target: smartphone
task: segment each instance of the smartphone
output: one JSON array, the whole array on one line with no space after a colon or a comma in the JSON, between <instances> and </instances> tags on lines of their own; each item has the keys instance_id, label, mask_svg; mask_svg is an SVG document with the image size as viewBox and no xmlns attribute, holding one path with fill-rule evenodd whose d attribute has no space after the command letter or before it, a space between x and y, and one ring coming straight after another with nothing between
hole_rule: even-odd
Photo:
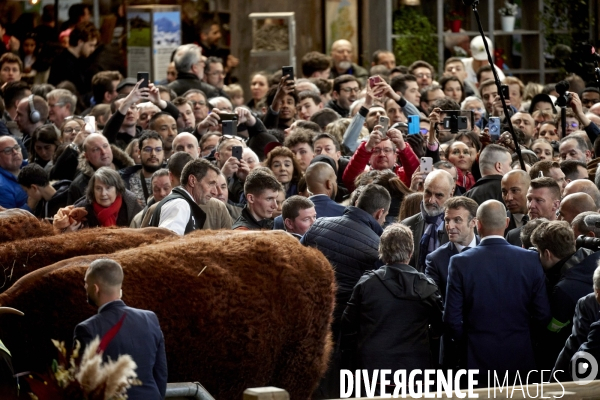
<instances>
[{"instance_id":1,"label":"smartphone","mask_svg":"<svg viewBox=\"0 0 600 400\"><path fill-rule=\"evenodd\" d=\"M237 131L237 124L232 120L224 120L226 121L222 121L222 134L225 135L229 135L233 136L236 135Z\"/></svg>"},{"instance_id":2,"label":"smartphone","mask_svg":"<svg viewBox=\"0 0 600 400\"><path fill-rule=\"evenodd\" d=\"M499 140L500 132L500 118L498 117L490 117L487 126L489 130L489 133L493 141L497 141Z\"/></svg>"},{"instance_id":3,"label":"smartphone","mask_svg":"<svg viewBox=\"0 0 600 400\"><path fill-rule=\"evenodd\" d=\"M237 121L238 117L236 113L219 113L220 120L223 121Z\"/></svg>"},{"instance_id":4,"label":"smartphone","mask_svg":"<svg viewBox=\"0 0 600 400\"><path fill-rule=\"evenodd\" d=\"M389 118L384 116L381 116L379 119L379 125L383 126L382 127L380 130L381 135L385 138L387 137L387 132L389 128Z\"/></svg>"},{"instance_id":5,"label":"smartphone","mask_svg":"<svg viewBox=\"0 0 600 400\"><path fill-rule=\"evenodd\" d=\"M89 116L89 115L84 117L85 126L85 130L90 133L95 133L96 131L97 133L95 116Z\"/></svg>"},{"instance_id":6,"label":"smartphone","mask_svg":"<svg viewBox=\"0 0 600 400\"><path fill-rule=\"evenodd\" d=\"M421 157L420 162L420 172L428 173L433 171L433 159L430 157Z\"/></svg>"},{"instance_id":7,"label":"smartphone","mask_svg":"<svg viewBox=\"0 0 600 400\"><path fill-rule=\"evenodd\" d=\"M509 86L507 85L501 85L501 88L502 94L505 99L505 100L509 100Z\"/></svg>"},{"instance_id":8,"label":"smartphone","mask_svg":"<svg viewBox=\"0 0 600 400\"><path fill-rule=\"evenodd\" d=\"M373 76L368 79L369 85L370 88L374 88L377 84L381 82L381 78L378 76Z\"/></svg>"},{"instance_id":9,"label":"smartphone","mask_svg":"<svg viewBox=\"0 0 600 400\"><path fill-rule=\"evenodd\" d=\"M408 117L408 134L410 135L415 134L419 134L420 132L420 119L418 115L411 115L409 116Z\"/></svg>"},{"instance_id":10,"label":"smartphone","mask_svg":"<svg viewBox=\"0 0 600 400\"><path fill-rule=\"evenodd\" d=\"M282 76L284 76L288 75L287 81L288 80L294 80L294 70L292 66L286 66L282 67Z\"/></svg>"},{"instance_id":11,"label":"smartphone","mask_svg":"<svg viewBox=\"0 0 600 400\"><path fill-rule=\"evenodd\" d=\"M149 72L138 72L137 75L137 81L143 80L144 81L140 84L139 88L147 88L149 83Z\"/></svg>"},{"instance_id":12,"label":"smartphone","mask_svg":"<svg viewBox=\"0 0 600 400\"><path fill-rule=\"evenodd\" d=\"M234 157L238 159L239 162L242 158L243 148L242 146L233 146L232 149L232 157Z\"/></svg>"}]
</instances>

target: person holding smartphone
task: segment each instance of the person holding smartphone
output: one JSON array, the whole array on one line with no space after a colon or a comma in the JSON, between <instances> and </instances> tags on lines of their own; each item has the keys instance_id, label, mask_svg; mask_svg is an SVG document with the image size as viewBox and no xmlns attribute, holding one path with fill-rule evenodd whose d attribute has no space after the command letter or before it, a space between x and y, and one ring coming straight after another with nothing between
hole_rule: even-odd
<instances>
[{"instance_id":1,"label":"person holding smartphone","mask_svg":"<svg viewBox=\"0 0 600 400\"><path fill-rule=\"evenodd\" d=\"M294 80L289 79L289 75L284 75L281 79L277 87L269 90L266 96L267 102L270 105L263 120L264 124L267 129L285 129L290 127L295 120L296 112L296 105L298 102L298 97L295 89Z\"/></svg>"}]
</instances>

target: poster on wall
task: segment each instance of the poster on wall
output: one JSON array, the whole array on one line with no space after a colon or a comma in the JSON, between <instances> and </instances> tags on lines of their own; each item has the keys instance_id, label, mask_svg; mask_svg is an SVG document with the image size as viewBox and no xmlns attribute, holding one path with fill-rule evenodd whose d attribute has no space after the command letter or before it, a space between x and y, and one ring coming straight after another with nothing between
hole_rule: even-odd
<instances>
[{"instance_id":1,"label":"poster on wall","mask_svg":"<svg viewBox=\"0 0 600 400\"><path fill-rule=\"evenodd\" d=\"M181 43L181 20L180 11L155 11L153 18L153 71L152 76L155 82L166 79L168 65L170 62L171 55Z\"/></svg>"},{"instance_id":2,"label":"poster on wall","mask_svg":"<svg viewBox=\"0 0 600 400\"><path fill-rule=\"evenodd\" d=\"M151 63L151 50L152 43L151 16L151 12L135 11L129 11L127 14L127 21L128 25L127 38L128 66L128 77L137 77L137 72L144 71L149 72Z\"/></svg>"},{"instance_id":3,"label":"poster on wall","mask_svg":"<svg viewBox=\"0 0 600 400\"><path fill-rule=\"evenodd\" d=\"M326 0L326 30L327 52L329 51L333 42L340 39L345 39L351 42L356 55L358 47L358 7L357 0ZM358 60L352 60L355 62Z\"/></svg>"}]
</instances>

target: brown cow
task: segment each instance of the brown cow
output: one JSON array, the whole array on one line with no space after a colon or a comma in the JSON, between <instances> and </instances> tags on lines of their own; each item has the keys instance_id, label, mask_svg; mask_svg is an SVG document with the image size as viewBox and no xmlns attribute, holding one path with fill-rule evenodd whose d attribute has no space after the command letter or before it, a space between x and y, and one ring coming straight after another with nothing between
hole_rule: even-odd
<instances>
[{"instance_id":1,"label":"brown cow","mask_svg":"<svg viewBox=\"0 0 600 400\"><path fill-rule=\"evenodd\" d=\"M109 254L121 250L133 248L163 240L177 240L180 236L167 229L157 228L132 229L128 228L93 228L58 235L29 239L18 240L6 243L0 244L0 267L4 272L0 271L0 292L4 291L20 278L30 272L57 262L77 256L93 254Z\"/></svg>"},{"instance_id":2,"label":"brown cow","mask_svg":"<svg viewBox=\"0 0 600 400\"><path fill-rule=\"evenodd\" d=\"M308 399L326 369L331 348L330 327L335 289L333 270L324 256L317 250L301 246L297 239L282 231L238 233L223 231L193 233L178 240L118 252L109 256L124 266L123 300L130 306L152 310L157 314L165 336L170 382L200 381L214 397L230 399L241 398L243 390L249 387L273 385L287 389L293 399ZM74 326L97 311L85 303L86 294L83 287L85 270L91 261L104 256L81 256L43 268L26 275L0 296L0 304L17 308L25 313L25 317L7 316L1 321L0 337L11 351L16 371L38 370L50 365L50 360L56 353L50 342L50 338L65 340L70 347Z\"/></svg>"},{"instance_id":3,"label":"brown cow","mask_svg":"<svg viewBox=\"0 0 600 400\"><path fill-rule=\"evenodd\" d=\"M0 211L0 243L16 240L25 239L54 235L55 233L54 229L51 224L43 221L39 221L34 215L27 211L19 209L7 209L9 210Z\"/></svg>"}]
</instances>

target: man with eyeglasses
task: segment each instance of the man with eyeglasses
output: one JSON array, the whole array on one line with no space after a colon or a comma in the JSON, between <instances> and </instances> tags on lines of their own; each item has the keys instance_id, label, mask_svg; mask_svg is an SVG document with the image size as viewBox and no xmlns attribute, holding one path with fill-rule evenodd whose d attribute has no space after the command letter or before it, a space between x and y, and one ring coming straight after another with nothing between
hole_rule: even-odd
<instances>
[{"instance_id":1,"label":"man with eyeglasses","mask_svg":"<svg viewBox=\"0 0 600 400\"><path fill-rule=\"evenodd\" d=\"M151 180L153 173L163 167L164 161L163 141L160 135L154 131L144 131L138 141L141 159L141 165L134 165L124 169L119 172L125 184L125 187L136 195L139 204L145 206L148 200L152 195L152 189Z\"/></svg>"},{"instance_id":2,"label":"man with eyeglasses","mask_svg":"<svg viewBox=\"0 0 600 400\"><path fill-rule=\"evenodd\" d=\"M351 75L342 75L335 78L333 85L332 98L325 106L325 108L329 108L335 111L344 118L348 118L350 111L350 105L357 99L361 89L360 81L355 77Z\"/></svg>"},{"instance_id":3,"label":"man with eyeglasses","mask_svg":"<svg viewBox=\"0 0 600 400\"><path fill-rule=\"evenodd\" d=\"M420 89L422 89L432 84L433 82L433 72L434 70L430 63L420 60L419 60L412 63L409 67L409 73L417 78L417 82Z\"/></svg>"},{"instance_id":4,"label":"man with eyeglasses","mask_svg":"<svg viewBox=\"0 0 600 400\"><path fill-rule=\"evenodd\" d=\"M219 96L228 97L223 90L224 81L226 74L224 70L223 61L221 58L215 57L208 57L206 61L204 72L204 81L217 89L219 93Z\"/></svg>"},{"instance_id":5,"label":"man with eyeglasses","mask_svg":"<svg viewBox=\"0 0 600 400\"><path fill-rule=\"evenodd\" d=\"M28 195L19 184L17 178L20 170L24 163L20 146L14 138L10 136L2 136L0 139L0 186L3 190L0 190L0 206L7 209L14 208L22 208L31 211L27 205Z\"/></svg>"},{"instance_id":6,"label":"man with eyeglasses","mask_svg":"<svg viewBox=\"0 0 600 400\"><path fill-rule=\"evenodd\" d=\"M23 144L28 148L32 133L46 122L48 117L48 104L41 96L33 96L32 98L28 97L21 99L17 106L15 121L23 136L22 137ZM32 121L31 114L30 101L32 101L35 109L39 114L39 119Z\"/></svg>"},{"instance_id":7,"label":"man with eyeglasses","mask_svg":"<svg viewBox=\"0 0 600 400\"><path fill-rule=\"evenodd\" d=\"M114 145L110 145L105 135L92 133L84 141L82 146L83 154L79 160L78 173L69 188L68 200L68 204L73 204L83 196L87 188L90 179L96 170L102 167L110 167L116 170L119 170L133 165L133 161L125 152Z\"/></svg>"},{"instance_id":8,"label":"man with eyeglasses","mask_svg":"<svg viewBox=\"0 0 600 400\"><path fill-rule=\"evenodd\" d=\"M209 112L207 98L205 93L198 89L190 89L181 96L191 102L192 108L194 113L195 121L199 122L203 120L207 117Z\"/></svg>"},{"instance_id":9,"label":"man with eyeglasses","mask_svg":"<svg viewBox=\"0 0 600 400\"><path fill-rule=\"evenodd\" d=\"M404 140L402 134L398 129L391 128L387 131L387 135L384 137L379 130L382 126L375 124L367 142L362 142L350 160L344 172L343 177L344 184L351 193L355 188L354 181L357 176L364 171L368 164L370 164L370 169L381 170L391 169L409 188L412 175L420 164L419 161L411 147ZM370 113L377 113L380 109L381 115L385 115L385 110L380 107L371 107ZM402 166L397 164L398 158Z\"/></svg>"},{"instance_id":10,"label":"man with eyeglasses","mask_svg":"<svg viewBox=\"0 0 600 400\"><path fill-rule=\"evenodd\" d=\"M66 89L54 89L46 95L48 102L48 119L59 129L61 128L66 118L74 115L75 108L78 98Z\"/></svg>"},{"instance_id":11,"label":"man with eyeglasses","mask_svg":"<svg viewBox=\"0 0 600 400\"><path fill-rule=\"evenodd\" d=\"M169 84L169 88L173 90L179 97L187 91L191 89L198 89L202 91L210 98L220 95L215 87L203 81L205 63L202 58L202 48L195 44L186 44L178 47L173 60L177 71L177 79Z\"/></svg>"}]
</instances>

